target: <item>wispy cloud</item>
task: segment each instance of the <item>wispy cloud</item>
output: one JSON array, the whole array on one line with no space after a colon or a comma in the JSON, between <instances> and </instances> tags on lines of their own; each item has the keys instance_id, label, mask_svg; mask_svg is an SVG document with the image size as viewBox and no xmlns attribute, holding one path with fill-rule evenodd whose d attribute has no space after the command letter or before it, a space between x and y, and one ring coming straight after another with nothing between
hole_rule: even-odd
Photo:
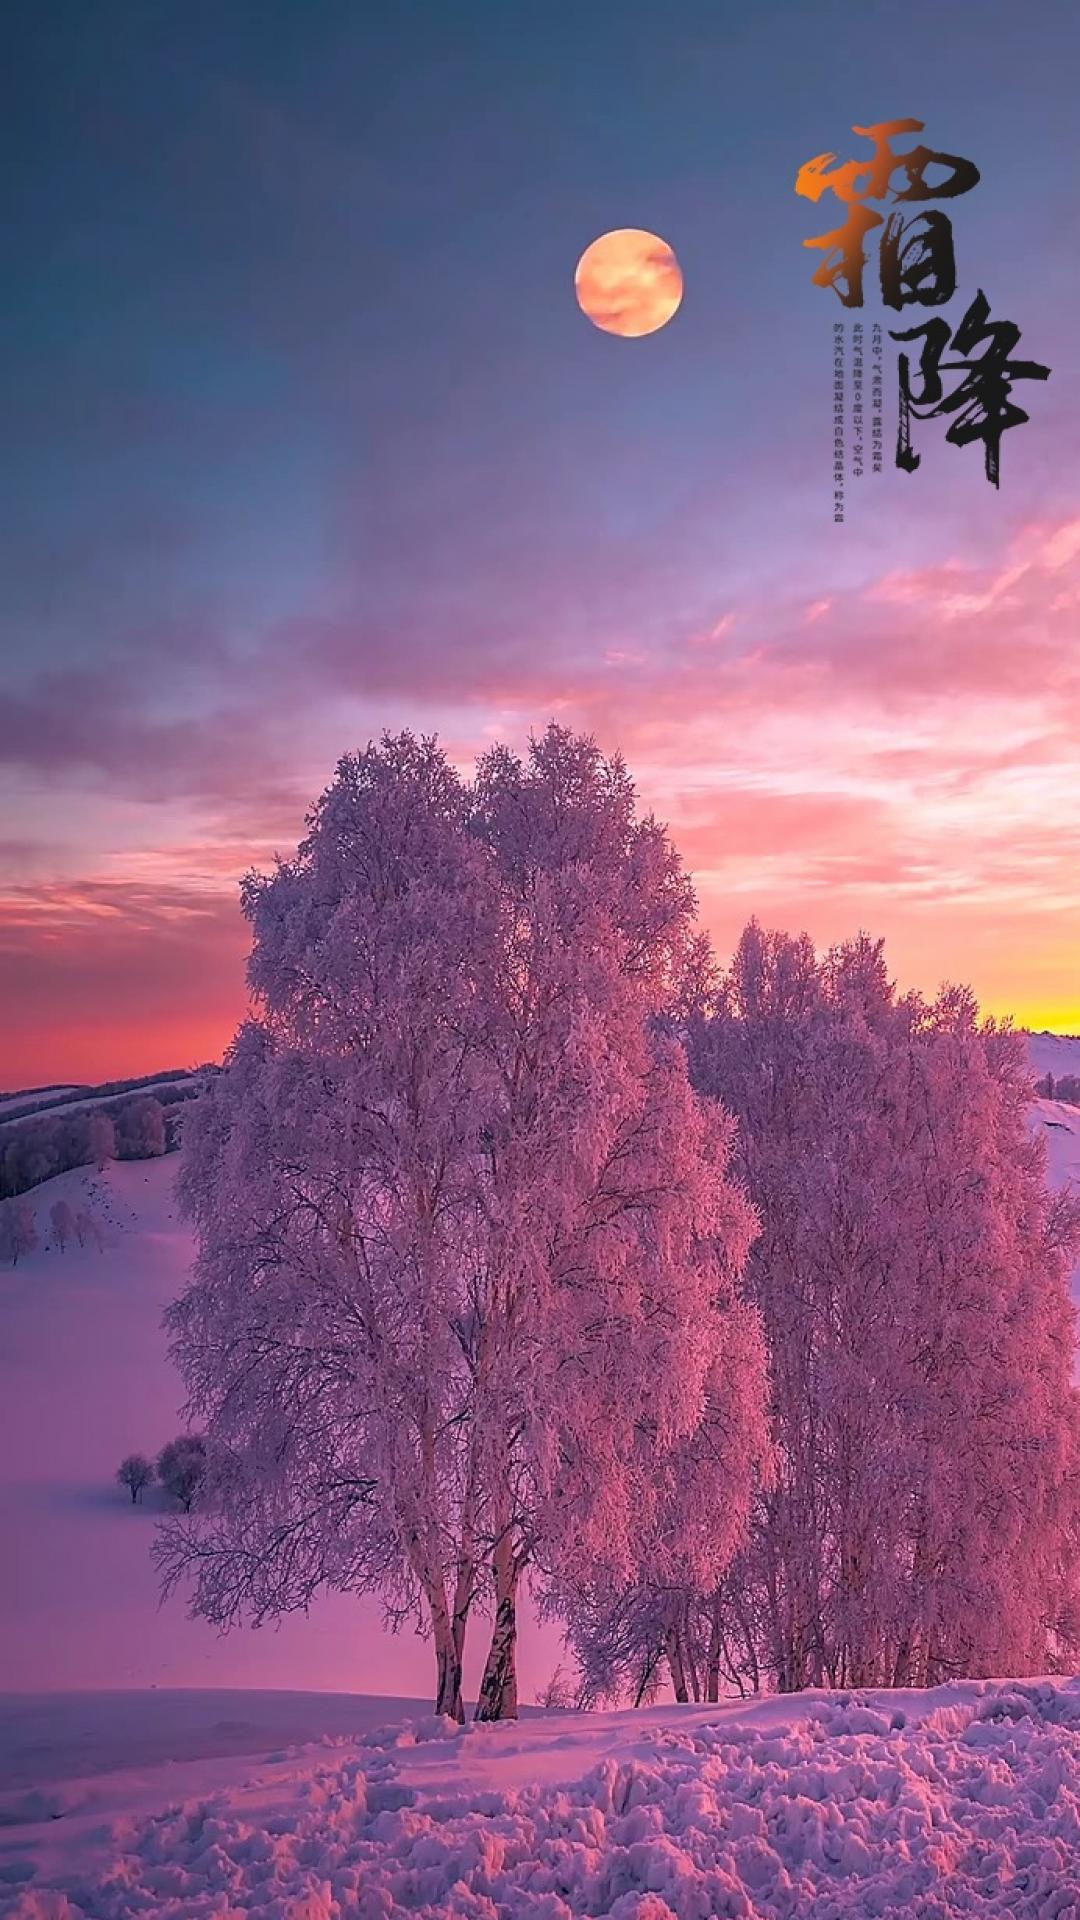
<instances>
[{"instance_id":1,"label":"wispy cloud","mask_svg":"<svg viewBox=\"0 0 1080 1920\"><path fill-rule=\"evenodd\" d=\"M638 624L621 596L611 635L590 644L557 616L574 598L567 580L515 623L501 625L498 609L391 627L347 609L279 623L243 652L203 646L199 700L180 716L157 701L154 671L120 648L93 673L46 674L0 711L0 741L12 762L40 779L127 805L123 844L102 860L68 849L65 879L41 856L42 884L10 888L3 904L5 986L52 1033L75 996L221 1043L242 1001L235 882L246 867L296 843L306 804L331 773L336 756L385 724L437 728L463 765L497 733L518 739L554 711L625 752L648 802L669 821L698 880L705 914L723 945L751 909L831 938L867 920L889 936L904 976L930 986L947 973L970 972L986 998L1001 1008L1027 976L1024 949L1039 942L1045 1017L1067 1017L1073 936L1067 923L1080 850L1080 641L1080 520L1067 517L1023 528L997 562L890 571L816 598L751 595L684 620L655 607ZM11 871L33 862L33 833L12 834ZM210 993L192 993L193 976L213 982ZM997 951L988 949L984 927L997 924Z\"/></svg>"}]
</instances>

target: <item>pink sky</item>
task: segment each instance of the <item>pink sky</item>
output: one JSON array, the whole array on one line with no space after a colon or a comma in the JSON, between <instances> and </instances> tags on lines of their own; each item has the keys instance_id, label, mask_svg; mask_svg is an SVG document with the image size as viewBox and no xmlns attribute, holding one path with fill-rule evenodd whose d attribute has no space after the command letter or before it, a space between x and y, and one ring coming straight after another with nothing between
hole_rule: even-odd
<instances>
[{"instance_id":1,"label":"pink sky","mask_svg":"<svg viewBox=\"0 0 1080 1920\"><path fill-rule=\"evenodd\" d=\"M995 562L895 571L834 591L727 599L649 648L607 633L595 648L502 644L493 624L440 657L422 631L359 637L346 616L282 624L262 649L257 677L236 659L189 657L187 672L213 668L214 708L189 722L154 710L152 655L138 677L121 655L82 684L74 674L5 716L10 739L35 756L38 840L9 844L0 957L6 1005L19 1008L19 1031L8 1039L2 1079L10 1087L62 1078L93 1080L219 1056L243 1008L246 937L235 890L242 871L296 845L306 806L331 776L336 755L389 725L438 731L464 769L493 737L519 742L553 713L623 750L645 801L667 820L699 887L702 915L723 956L750 915L831 941L864 927L885 937L894 976L931 992L946 977L970 980L986 1009L1037 1027L1080 1030L1076 895L1080 832L1076 745L1080 732L1080 663L1075 636L1080 595L1080 518L1024 525ZM49 771L64 764L74 727L96 742L101 780L88 779L76 805Z\"/></svg>"}]
</instances>

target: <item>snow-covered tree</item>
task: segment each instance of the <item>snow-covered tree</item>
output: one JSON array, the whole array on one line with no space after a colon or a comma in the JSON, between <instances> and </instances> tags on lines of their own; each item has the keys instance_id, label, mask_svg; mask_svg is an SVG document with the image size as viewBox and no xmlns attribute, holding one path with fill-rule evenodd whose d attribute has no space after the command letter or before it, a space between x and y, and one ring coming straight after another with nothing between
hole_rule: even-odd
<instances>
[{"instance_id":1,"label":"snow-covered tree","mask_svg":"<svg viewBox=\"0 0 1080 1920\"><path fill-rule=\"evenodd\" d=\"M171 1528L159 1549L166 1580L194 1573L194 1606L220 1624L304 1607L320 1585L380 1593L392 1620L419 1610L436 1646L436 1710L460 1715L461 1650L475 1587L476 1466L469 1425L474 1388L463 1348L469 1337L464 1266L475 1216L472 1190L483 1108L476 1030L476 952L490 945L499 902L481 851L465 834L462 785L435 745L406 736L342 761L295 860L244 889L255 941L249 971L259 1017L244 1027L186 1131L183 1191L199 1240L195 1282L169 1312L174 1354L189 1386L192 1410L213 1440L212 1496L196 1525Z\"/></svg>"},{"instance_id":2,"label":"snow-covered tree","mask_svg":"<svg viewBox=\"0 0 1080 1920\"><path fill-rule=\"evenodd\" d=\"M74 1214L74 1231L80 1247L93 1246L100 1252L104 1246L104 1234L100 1221L90 1208L80 1208Z\"/></svg>"},{"instance_id":3,"label":"snow-covered tree","mask_svg":"<svg viewBox=\"0 0 1080 1920\"><path fill-rule=\"evenodd\" d=\"M0 1204L0 1258L7 1258L14 1268L21 1257L34 1251L38 1244L38 1236L34 1212L29 1202L22 1198L11 1198Z\"/></svg>"},{"instance_id":4,"label":"snow-covered tree","mask_svg":"<svg viewBox=\"0 0 1080 1920\"><path fill-rule=\"evenodd\" d=\"M1021 1036L979 1019L969 994L951 989L931 1005L893 994L879 946L863 939L819 959L809 943L748 927L713 1017L698 1026L692 1052L696 1084L721 1098L739 1121L738 1164L763 1222L746 1274L769 1338L777 1480L760 1498L751 1542L727 1582L725 1598L737 1634L774 1685L927 1684L954 1673L1039 1672L1075 1657L1078 1644L1078 1421L1072 1370L1075 1332L1066 1276L1077 1229L1076 1205L1047 1193L1041 1143L1029 1137L1025 1112L1031 1089Z\"/></svg>"},{"instance_id":5,"label":"snow-covered tree","mask_svg":"<svg viewBox=\"0 0 1080 1920\"><path fill-rule=\"evenodd\" d=\"M515 1710L514 1643L517 1584L523 1568L534 1564L555 1593L591 1572L609 1581L631 1577L652 1530L659 1530L668 1479L709 1421L714 1394L738 1408L732 1430L711 1424L713 1478L736 1514L744 1515L762 1450L763 1357L754 1317L741 1306L734 1287L755 1222L741 1194L725 1177L732 1132L724 1114L691 1092L682 1048L656 1031L696 954L692 892L668 838L652 819L637 819L633 786L619 761L606 762L593 744L552 726L522 762L498 748L478 768L474 820L496 861L504 903L503 936L486 994L490 1012L483 1046L494 1068L495 1097L480 1168L488 1234L470 1302L479 1365L487 1365L482 1433L487 1531L495 1574L496 1621L477 1712L497 1716ZM740 1533L713 1521L714 1567L725 1565Z\"/></svg>"},{"instance_id":6,"label":"snow-covered tree","mask_svg":"<svg viewBox=\"0 0 1080 1920\"><path fill-rule=\"evenodd\" d=\"M163 1155L166 1150L165 1122L164 1109L159 1101L150 1095L128 1102L121 1110L116 1123L115 1136L117 1152L124 1158L143 1159Z\"/></svg>"},{"instance_id":7,"label":"snow-covered tree","mask_svg":"<svg viewBox=\"0 0 1080 1920\"><path fill-rule=\"evenodd\" d=\"M128 1490L133 1504L140 1499L145 1488L153 1483L155 1476L155 1468L153 1463L143 1455L136 1453L125 1457L117 1471L116 1477L117 1483Z\"/></svg>"},{"instance_id":8,"label":"snow-covered tree","mask_svg":"<svg viewBox=\"0 0 1080 1920\"><path fill-rule=\"evenodd\" d=\"M87 1155L89 1162L101 1171L109 1160L116 1157L116 1139L114 1123L108 1114L99 1110L91 1113L87 1123Z\"/></svg>"},{"instance_id":9,"label":"snow-covered tree","mask_svg":"<svg viewBox=\"0 0 1080 1920\"><path fill-rule=\"evenodd\" d=\"M553 1609L564 1618L579 1671L581 1705L652 1700L666 1676L678 1701L717 1701L721 1688L756 1692L758 1679L754 1650L743 1637L723 1578L748 1537L753 1495L771 1480L771 1451L760 1385L764 1364L763 1343L755 1314L730 1314L722 1358L709 1372L702 1421L676 1450L654 1465L651 1503L642 1518L629 1562L615 1569L603 1553L583 1558L552 1590Z\"/></svg>"},{"instance_id":10,"label":"snow-covered tree","mask_svg":"<svg viewBox=\"0 0 1080 1920\"><path fill-rule=\"evenodd\" d=\"M54 1244L63 1252L68 1243L75 1233L75 1216L69 1202L61 1197L53 1203L50 1209L50 1219Z\"/></svg>"},{"instance_id":11,"label":"snow-covered tree","mask_svg":"<svg viewBox=\"0 0 1080 1920\"><path fill-rule=\"evenodd\" d=\"M195 1283L169 1313L174 1352L213 1447L203 1512L169 1528L158 1550L167 1582L194 1573L194 1606L221 1623L305 1605L318 1584L379 1592L394 1620L418 1606L436 1644L438 1710L460 1714L463 1637L473 1603L491 1583L496 1617L479 1710L490 1717L516 1711L516 1587L527 1564L553 1581L577 1558L601 1552L625 1570L651 1503L656 1464L702 1424L709 1380L729 1362L742 1397L761 1396L760 1355L734 1289L754 1217L724 1173L731 1135L725 1117L691 1092L681 1048L653 1028L682 979L693 938L691 890L661 829L635 818L633 790L621 766L553 728L524 764L496 751L466 792L436 745L404 736L342 762L296 858L244 893L255 941L249 974L257 1009L187 1130L184 1192L200 1241ZM724 1455L743 1474L742 1443Z\"/></svg>"}]
</instances>

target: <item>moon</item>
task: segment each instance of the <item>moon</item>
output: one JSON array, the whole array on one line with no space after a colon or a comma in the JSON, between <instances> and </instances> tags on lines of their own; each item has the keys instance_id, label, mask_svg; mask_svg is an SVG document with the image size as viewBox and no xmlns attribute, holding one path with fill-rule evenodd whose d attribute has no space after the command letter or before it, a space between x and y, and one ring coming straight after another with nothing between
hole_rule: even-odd
<instances>
[{"instance_id":1,"label":"moon","mask_svg":"<svg viewBox=\"0 0 1080 1920\"><path fill-rule=\"evenodd\" d=\"M592 242L582 254L575 272L575 291L580 308L598 329L629 338L643 337L657 331L670 321L682 301L683 276L673 249L660 236L645 230L630 228L609 231Z\"/></svg>"}]
</instances>

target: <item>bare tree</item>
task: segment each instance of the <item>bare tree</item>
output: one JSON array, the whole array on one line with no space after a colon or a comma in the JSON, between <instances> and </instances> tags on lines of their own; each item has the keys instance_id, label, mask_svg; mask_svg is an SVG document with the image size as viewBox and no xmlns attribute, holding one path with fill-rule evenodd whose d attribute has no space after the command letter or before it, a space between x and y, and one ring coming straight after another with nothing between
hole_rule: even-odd
<instances>
[{"instance_id":1,"label":"bare tree","mask_svg":"<svg viewBox=\"0 0 1080 1920\"><path fill-rule=\"evenodd\" d=\"M190 1511L206 1468L206 1448L204 1439L199 1434L185 1434L177 1437L162 1449L157 1462L157 1475L166 1492L178 1502L185 1512Z\"/></svg>"},{"instance_id":2,"label":"bare tree","mask_svg":"<svg viewBox=\"0 0 1080 1920\"><path fill-rule=\"evenodd\" d=\"M76 1236L80 1247L84 1247L88 1244L95 1246L101 1252L104 1246L104 1236L101 1224L95 1215L88 1209L80 1209L75 1215L74 1224Z\"/></svg>"},{"instance_id":3,"label":"bare tree","mask_svg":"<svg viewBox=\"0 0 1080 1920\"><path fill-rule=\"evenodd\" d=\"M116 1472L116 1482L129 1490L133 1505L139 1500L145 1488L155 1480L155 1468L152 1462L141 1454L135 1453L125 1458Z\"/></svg>"}]
</instances>

